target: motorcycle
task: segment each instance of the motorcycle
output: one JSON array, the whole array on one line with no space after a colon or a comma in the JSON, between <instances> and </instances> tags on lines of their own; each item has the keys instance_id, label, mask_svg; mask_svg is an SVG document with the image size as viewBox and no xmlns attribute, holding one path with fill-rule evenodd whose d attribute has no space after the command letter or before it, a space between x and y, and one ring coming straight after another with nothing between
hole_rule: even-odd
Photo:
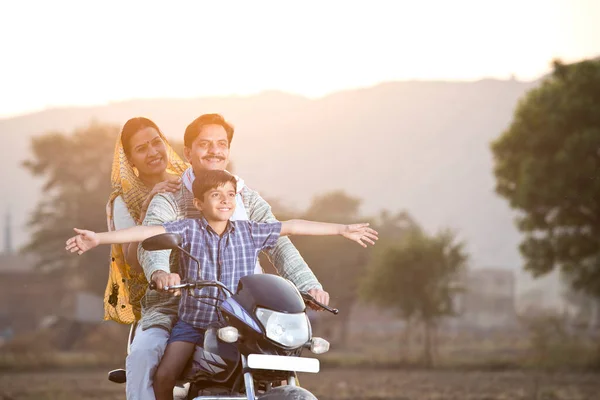
<instances>
[{"instance_id":1,"label":"motorcycle","mask_svg":"<svg viewBox=\"0 0 600 400\"><path fill-rule=\"evenodd\" d=\"M205 331L204 346L198 346L184 373L187 388L187 400L226 400L243 399L254 400L317 399L314 395L297 384L297 372L318 373L320 368L319 359L299 356L306 348L316 355L329 351L329 342L322 338L313 337L310 322L306 314L306 305L311 303L334 314L340 312L320 303L307 293L301 293L290 281L278 276L269 274L257 274L242 277L234 294L220 282L202 280L166 287L165 290L192 290L210 287L215 287L220 295L207 298L213 300L220 321ZM181 251L200 266L200 262L181 246L181 238L178 234L166 233L146 239L141 244L147 251L171 249ZM109 373L109 380L120 383L125 382L125 370L114 370ZM156 287L151 283L151 289Z\"/></svg>"}]
</instances>

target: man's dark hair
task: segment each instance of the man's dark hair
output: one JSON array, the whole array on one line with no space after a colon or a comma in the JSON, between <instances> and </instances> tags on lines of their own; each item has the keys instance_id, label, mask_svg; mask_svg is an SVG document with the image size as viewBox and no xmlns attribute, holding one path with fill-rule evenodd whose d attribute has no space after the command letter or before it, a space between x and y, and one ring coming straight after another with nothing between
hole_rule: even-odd
<instances>
[{"instance_id":1,"label":"man's dark hair","mask_svg":"<svg viewBox=\"0 0 600 400\"><path fill-rule=\"evenodd\" d=\"M192 190L195 198L202 200L204 199L204 194L209 191L223 186L228 182L231 182L236 192L237 192L237 182L235 177L227 171L221 170L204 170L197 174L192 186Z\"/></svg>"},{"instance_id":2,"label":"man's dark hair","mask_svg":"<svg viewBox=\"0 0 600 400\"><path fill-rule=\"evenodd\" d=\"M230 145L233 138L234 130L233 126L228 123L220 114L203 114L190 123L185 130L184 139L184 143L185 147L191 148L192 144L198 136L205 125L219 125L223 127L227 133L228 143Z\"/></svg>"}]
</instances>

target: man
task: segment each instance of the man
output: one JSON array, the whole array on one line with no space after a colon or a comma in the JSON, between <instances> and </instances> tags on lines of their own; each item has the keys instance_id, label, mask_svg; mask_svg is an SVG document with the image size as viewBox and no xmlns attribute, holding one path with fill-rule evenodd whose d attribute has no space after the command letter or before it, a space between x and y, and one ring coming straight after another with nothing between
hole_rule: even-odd
<instances>
[{"instance_id":1,"label":"man","mask_svg":"<svg viewBox=\"0 0 600 400\"><path fill-rule=\"evenodd\" d=\"M206 114L199 117L187 126L184 137L184 156L192 166L184 174L182 188L174 193L160 193L153 198L147 211L143 225L159 225L184 218L199 218L200 214L193 203L192 183L196 172L208 169L225 169L229 161L229 152L234 130L219 114ZM142 316L126 361L127 383L127 399L155 399L152 384L153 376L164 352L170 331L177 317L178 297L171 294L157 291L148 291L142 302ZM273 248L267 252L280 275L290 280L302 291L307 291L322 303L328 304L329 297L289 239L281 236ZM179 283L178 266L178 254L173 254L169 251L159 251L147 252L139 246L138 257L148 281L154 281L159 288ZM240 178L237 185L236 210L232 218L240 220L247 219L257 222L272 222L276 220L268 203L256 192L248 188Z\"/></svg>"}]
</instances>

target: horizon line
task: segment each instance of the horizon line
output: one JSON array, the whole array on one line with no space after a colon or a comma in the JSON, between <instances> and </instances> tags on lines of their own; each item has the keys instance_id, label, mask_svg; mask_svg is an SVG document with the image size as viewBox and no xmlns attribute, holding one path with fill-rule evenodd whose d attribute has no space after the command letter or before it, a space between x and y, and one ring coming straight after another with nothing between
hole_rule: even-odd
<instances>
[{"instance_id":1,"label":"horizon line","mask_svg":"<svg viewBox=\"0 0 600 400\"><path fill-rule=\"evenodd\" d=\"M0 121L29 116L35 114L66 109L77 109L97 107L102 107L139 101L182 100L216 99L239 98L247 98L258 97L270 94L279 94L303 98L310 101L323 99L333 95L348 92L373 89L382 86L392 84L417 83L479 83L485 81L512 82L524 84L533 83L543 78L546 74L537 78L528 80L520 80L514 75L508 78L488 77L483 77L472 79L424 79L418 78L402 80L393 80L380 82L369 86L358 86L335 90L320 95L310 96L279 89L264 89L256 92L248 93L237 93L191 96L184 96L172 97L168 96L156 97L135 97L111 100L105 102L101 102L84 104L64 104L48 105L42 108L36 108L20 112L4 114L0 113Z\"/></svg>"}]
</instances>

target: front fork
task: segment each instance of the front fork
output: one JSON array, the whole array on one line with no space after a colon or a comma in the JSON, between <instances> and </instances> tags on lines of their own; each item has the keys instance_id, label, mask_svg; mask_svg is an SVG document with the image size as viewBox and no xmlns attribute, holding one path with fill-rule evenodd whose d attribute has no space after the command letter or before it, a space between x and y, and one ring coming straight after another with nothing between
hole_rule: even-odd
<instances>
[{"instance_id":1,"label":"front fork","mask_svg":"<svg viewBox=\"0 0 600 400\"><path fill-rule=\"evenodd\" d=\"M254 387L254 382L253 378L252 373L248 368L247 360L246 356L242 354L241 356L242 368L244 372L244 380L246 392L248 400L254 400L256 399ZM297 386L296 377L295 373L290 373L288 380L288 386ZM266 388L270 390L270 387Z\"/></svg>"},{"instance_id":2,"label":"front fork","mask_svg":"<svg viewBox=\"0 0 600 400\"><path fill-rule=\"evenodd\" d=\"M241 356L242 366L242 370L244 373L244 380L247 398L250 400L255 400L254 382L252 372L248 369L248 365L246 356L242 354Z\"/></svg>"}]
</instances>

